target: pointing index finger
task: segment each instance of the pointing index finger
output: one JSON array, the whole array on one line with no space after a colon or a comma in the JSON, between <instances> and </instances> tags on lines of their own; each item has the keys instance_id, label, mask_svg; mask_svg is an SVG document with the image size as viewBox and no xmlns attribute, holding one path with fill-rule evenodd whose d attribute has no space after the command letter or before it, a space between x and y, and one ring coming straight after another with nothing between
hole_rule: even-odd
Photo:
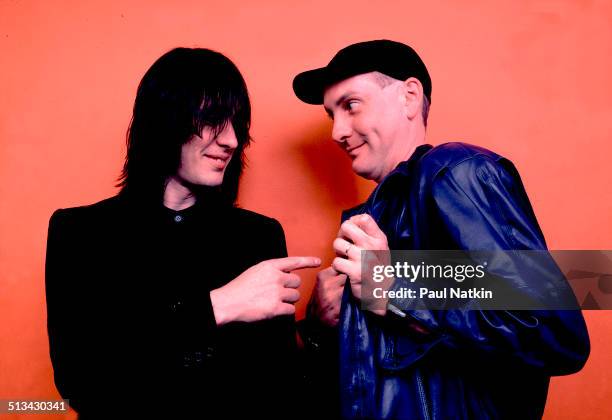
<instances>
[{"instance_id":1,"label":"pointing index finger","mask_svg":"<svg viewBox=\"0 0 612 420\"><path fill-rule=\"evenodd\" d=\"M312 268L320 266L321 262L320 258L308 256L291 256L293 257L288 257L270 260L273 266L277 269L284 272L290 272L294 270L305 268Z\"/></svg>"}]
</instances>

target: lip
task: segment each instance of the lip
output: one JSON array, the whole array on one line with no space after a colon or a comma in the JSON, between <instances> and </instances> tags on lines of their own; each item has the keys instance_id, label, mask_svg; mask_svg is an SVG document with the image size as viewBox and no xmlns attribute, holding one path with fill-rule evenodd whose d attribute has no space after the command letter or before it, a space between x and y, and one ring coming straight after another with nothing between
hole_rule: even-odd
<instances>
[{"instance_id":1,"label":"lip","mask_svg":"<svg viewBox=\"0 0 612 420\"><path fill-rule=\"evenodd\" d=\"M225 161L229 160L231 157L231 155L217 155L209 154L205 154L203 155L209 158Z\"/></svg>"},{"instance_id":2,"label":"lip","mask_svg":"<svg viewBox=\"0 0 612 420\"><path fill-rule=\"evenodd\" d=\"M347 153L351 154L356 150L362 147L365 143L366 142L362 142L361 144L345 149Z\"/></svg>"},{"instance_id":3,"label":"lip","mask_svg":"<svg viewBox=\"0 0 612 420\"><path fill-rule=\"evenodd\" d=\"M222 155L204 154L204 157L208 158L216 168L220 169L224 169L231 157L231 155Z\"/></svg>"}]
</instances>

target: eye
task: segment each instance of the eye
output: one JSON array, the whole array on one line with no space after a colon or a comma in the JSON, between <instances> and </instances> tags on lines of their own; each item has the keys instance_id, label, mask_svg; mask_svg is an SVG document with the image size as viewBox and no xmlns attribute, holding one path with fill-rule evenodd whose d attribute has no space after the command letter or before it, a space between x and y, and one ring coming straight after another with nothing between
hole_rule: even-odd
<instances>
[{"instance_id":1,"label":"eye","mask_svg":"<svg viewBox=\"0 0 612 420\"><path fill-rule=\"evenodd\" d=\"M345 102L344 107L349 113L353 113L357 111L359 109L359 105L360 105L358 100L349 100Z\"/></svg>"}]
</instances>

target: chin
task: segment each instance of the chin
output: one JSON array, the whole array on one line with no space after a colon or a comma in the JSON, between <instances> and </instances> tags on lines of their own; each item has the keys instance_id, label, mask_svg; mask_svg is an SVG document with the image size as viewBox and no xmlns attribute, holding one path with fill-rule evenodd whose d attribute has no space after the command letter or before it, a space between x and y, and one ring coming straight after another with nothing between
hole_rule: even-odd
<instances>
[{"instance_id":1,"label":"chin","mask_svg":"<svg viewBox=\"0 0 612 420\"><path fill-rule=\"evenodd\" d=\"M221 185L223 181L223 178L220 178L222 179L212 181L206 184L207 186L212 187L217 187Z\"/></svg>"},{"instance_id":2,"label":"chin","mask_svg":"<svg viewBox=\"0 0 612 420\"><path fill-rule=\"evenodd\" d=\"M216 187L221 185L223 181L223 176L208 176L210 177L201 178L197 180L196 184L200 186L209 187Z\"/></svg>"},{"instance_id":3,"label":"chin","mask_svg":"<svg viewBox=\"0 0 612 420\"><path fill-rule=\"evenodd\" d=\"M371 168L364 167L363 165L356 164L355 160L353 163L352 168L355 173L359 176L366 179L371 180L373 179Z\"/></svg>"}]
</instances>

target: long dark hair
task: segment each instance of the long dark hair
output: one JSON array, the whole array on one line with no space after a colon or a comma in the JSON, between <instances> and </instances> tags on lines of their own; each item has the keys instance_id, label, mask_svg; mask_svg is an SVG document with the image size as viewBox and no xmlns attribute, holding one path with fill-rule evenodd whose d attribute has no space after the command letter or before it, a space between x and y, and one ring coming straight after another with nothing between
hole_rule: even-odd
<instances>
[{"instance_id":1,"label":"long dark hair","mask_svg":"<svg viewBox=\"0 0 612 420\"><path fill-rule=\"evenodd\" d=\"M232 205L236 202L239 180L244 164L244 150L250 143L251 106L245 82L236 66L225 56L212 50L200 48L175 48L162 56L150 67L139 84L130 125L127 134L127 153L125 163L117 186L121 188L120 194L141 201L161 203L168 178L176 173L180 164L182 146L195 134L200 135L204 127L208 127L216 134L221 133L228 123L233 126L239 144L226 170L221 187L211 188L203 187L199 192L213 195L224 203Z\"/></svg>"}]
</instances>

